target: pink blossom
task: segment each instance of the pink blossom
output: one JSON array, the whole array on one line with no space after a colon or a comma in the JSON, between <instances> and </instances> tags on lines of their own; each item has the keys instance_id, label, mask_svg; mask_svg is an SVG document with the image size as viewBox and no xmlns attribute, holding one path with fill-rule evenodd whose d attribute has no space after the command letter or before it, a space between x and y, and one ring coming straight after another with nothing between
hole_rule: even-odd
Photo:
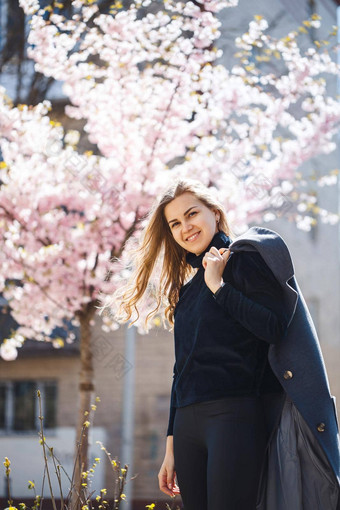
<instances>
[{"instance_id":1,"label":"pink blossom","mask_svg":"<svg viewBox=\"0 0 340 510\"><path fill-rule=\"evenodd\" d=\"M215 61L222 54L213 47L220 34L216 12L237 2L202 0L202 8L191 2L166 2L167 10L138 19L136 7L118 12L116 16L101 13L90 28L85 24L96 8L79 1L73 3L78 12L71 21L53 13L48 24L39 10L33 16L29 34L30 55L39 71L61 81L70 101L65 114L85 122L84 129L98 154L82 153L77 146L78 133L67 132L49 118L50 103L46 101L36 106L13 107L0 87L0 147L6 167L2 169L0 195L0 231L2 240L0 288L5 298L9 301L14 319L20 324L18 335L44 340L66 319L79 323L77 315L91 303L111 294L126 276L130 250L136 243L146 215L157 196L177 176L196 177L209 186L224 203L235 232L243 232L251 221L265 221L273 217L273 197L291 193L290 183L298 166L315 155L334 150L333 136L339 124L340 104L328 94L320 76L326 73L337 76L338 66L324 53L318 54L313 47L302 54L292 33L290 44L265 36L266 20L258 19L251 22L248 32L236 40L236 46L250 50L264 48L279 53L287 72L278 76L255 69L245 63L228 69ZM310 222L302 213L290 212L299 228L308 229ZM138 327L143 332L143 321L151 306L151 296L146 294ZM6 342L0 352L1 356L15 355L12 344ZM321 220L333 224L337 218L320 209ZM19 279L23 286L5 286L5 279ZM21 2L28 15L33 12L33 2ZM103 327L114 329L119 325L107 317ZM335 176L319 184L334 184ZM192 38L184 37L183 32L193 33ZM157 282L157 267L152 281ZM71 332L65 341L73 341Z\"/></svg>"}]
</instances>

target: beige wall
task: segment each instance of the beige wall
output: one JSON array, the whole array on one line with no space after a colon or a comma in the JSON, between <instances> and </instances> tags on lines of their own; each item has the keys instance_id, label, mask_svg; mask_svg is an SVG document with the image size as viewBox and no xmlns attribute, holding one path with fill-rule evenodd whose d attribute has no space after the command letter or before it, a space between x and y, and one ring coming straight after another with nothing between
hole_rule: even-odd
<instances>
[{"instance_id":1,"label":"beige wall","mask_svg":"<svg viewBox=\"0 0 340 510\"><path fill-rule=\"evenodd\" d=\"M138 475L134 481L134 495L140 499L153 499L161 497L163 493L159 492L157 475L164 457L169 407L170 390L172 381L172 372L174 361L173 336L170 332L159 330L153 330L149 335L136 335L135 366L135 427L134 450L134 466L130 476ZM94 336L95 354L96 393L101 400L96 413L95 424L107 427L108 435L108 448L112 455L120 458L121 450L122 420L123 378L117 361L121 356L125 356L124 347L124 328L110 334L102 333L98 321ZM110 472L107 472L107 486L109 486ZM106 346L100 349L100 344Z\"/></svg>"}]
</instances>

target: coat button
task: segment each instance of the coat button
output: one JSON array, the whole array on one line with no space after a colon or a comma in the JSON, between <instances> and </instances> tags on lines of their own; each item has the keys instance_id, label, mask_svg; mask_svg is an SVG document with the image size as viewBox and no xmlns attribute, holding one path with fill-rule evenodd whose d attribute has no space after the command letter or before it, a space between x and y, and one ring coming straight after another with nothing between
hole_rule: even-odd
<instances>
[{"instance_id":1,"label":"coat button","mask_svg":"<svg viewBox=\"0 0 340 510\"><path fill-rule=\"evenodd\" d=\"M322 422L317 425L317 430L320 432L324 432L325 430L325 423Z\"/></svg>"},{"instance_id":2,"label":"coat button","mask_svg":"<svg viewBox=\"0 0 340 510\"><path fill-rule=\"evenodd\" d=\"M293 377L293 373L289 370L285 371L283 375L284 379L286 379L287 380L292 378Z\"/></svg>"}]
</instances>

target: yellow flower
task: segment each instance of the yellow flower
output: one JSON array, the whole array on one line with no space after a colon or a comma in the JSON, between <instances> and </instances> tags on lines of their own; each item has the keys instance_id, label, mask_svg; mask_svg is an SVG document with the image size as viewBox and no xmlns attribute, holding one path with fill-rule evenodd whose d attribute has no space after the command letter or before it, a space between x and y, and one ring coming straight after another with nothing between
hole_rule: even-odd
<instances>
[{"instance_id":1,"label":"yellow flower","mask_svg":"<svg viewBox=\"0 0 340 510\"><path fill-rule=\"evenodd\" d=\"M34 501L34 505L36 508L39 504L40 506L41 501L41 497L40 495L36 495L36 497Z\"/></svg>"},{"instance_id":2,"label":"yellow flower","mask_svg":"<svg viewBox=\"0 0 340 510\"><path fill-rule=\"evenodd\" d=\"M155 504L153 503L149 505L146 505L146 508L150 510L153 510L155 508Z\"/></svg>"},{"instance_id":3,"label":"yellow flower","mask_svg":"<svg viewBox=\"0 0 340 510\"><path fill-rule=\"evenodd\" d=\"M95 460L96 463L99 463L100 462L100 458L98 457L96 457Z\"/></svg>"},{"instance_id":4,"label":"yellow flower","mask_svg":"<svg viewBox=\"0 0 340 510\"><path fill-rule=\"evenodd\" d=\"M88 428L90 426L90 422L89 421L85 421L83 425L84 425L84 427Z\"/></svg>"},{"instance_id":5,"label":"yellow flower","mask_svg":"<svg viewBox=\"0 0 340 510\"><path fill-rule=\"evenodd\" d=\"M157 317L153 319L153 322L155 326L160 326L161 324L161 319L158 317Z\"/></svg>"},{"instance_id":6,"label":"yellow flower","mask_svg":"<svg viewBox=\"0 0 340 510\"><path fill-rule=\"evenodd\" d=\"M31 489L35 488L35 483L31 481L28 481L28 488Z\"/></svg>"},{"instance_id":7,"label":"yellow flower","mask_svg":"<svg viewBox=\"0 0 340 510\"><path fill-rule=\"evenodd\" d=\"M121 473L124 474L126 473L126 469L125 468L121 468Z\"/></svg>"},{"instance_id":8,"label":"yellow flower","mask_svg":"<svg viewBox=\"0 0 340 510\"><path fill-rule=\"evenodd\" d=\"M103 489L102 488L100 492L105 495L107 494L107 490L108 489L104 488Z\"/></svg>"},{"instance_id":9,"label":"yellow flower","mask_svg":"<svg viewBox=\"0 0 340 510\"><path fill-rule=\"evenodd\" d=\"M95 400L96 402L100 402L100 400L101 402L100 397L97 396Z\"/></svg>"},{"instance_id":10,"label":"yellow flower","mask_svg":"<svg viewBox=\"0 0 340 510\"><path fill-rule=\"evenodd\" d=\"M57 348L61 348L64 347L64 340L62 338L58 337L58 338L53 339L53 347Z\"/></svg>"},{"instance_id":11,"label":"yellow flower","mask_svg":"<svg viewBox=\"0 0 340 510\"><path fill-rule=\"evenodd\" d=\"M126 500L126 496L123 492L120 497L121 497L122 500Z\"/></svg>"},{"instance_id":12,"label":"yellow flower","mask_svg":"<svg viewBox=\"0 0 340 510\"><path fill-rule=\"evenodd\" d=\"M3 463L6 469L6 476L9 477L11 470L11 468L9 467L11 463L9 459L6 456L5 459L4 463Z\"/></svg>"}]
</instances>

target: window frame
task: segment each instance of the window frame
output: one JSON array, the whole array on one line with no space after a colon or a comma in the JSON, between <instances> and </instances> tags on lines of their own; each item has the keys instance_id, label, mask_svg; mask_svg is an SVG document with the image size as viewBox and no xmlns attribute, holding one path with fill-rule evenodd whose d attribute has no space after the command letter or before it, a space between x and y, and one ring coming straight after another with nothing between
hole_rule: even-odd
<instances>
[{"instance_id":1,"label":"window frame","mask_svg":"<svg viewBox=\"0 0 340 510\"><path fill-rule=\"evenodd\" d=\"M57 428L58 392L58 383L57 379L43 379L21 378L20 379L0 380L0 386L5 386L5 398L4 421L5 427L0 429L0 436L15 435L26 436L31 435L35 435L40 431L39 408L39 401L36 395L35 397L34 404L34 420L35 428L27 430L14 430L14 409L15 411L14 388L15 384L21 382L34 383L36 388L35 392L39 390L41 395L42 415L45 416L45 412L46 404L45 399L46 391L46 387L50 385L54 386L56 395L55 398L54 410L55 414L55 423L53 427L46 427L43 421L44 433L51 435L54 435Z\"/></svg>"}]
</instances>

